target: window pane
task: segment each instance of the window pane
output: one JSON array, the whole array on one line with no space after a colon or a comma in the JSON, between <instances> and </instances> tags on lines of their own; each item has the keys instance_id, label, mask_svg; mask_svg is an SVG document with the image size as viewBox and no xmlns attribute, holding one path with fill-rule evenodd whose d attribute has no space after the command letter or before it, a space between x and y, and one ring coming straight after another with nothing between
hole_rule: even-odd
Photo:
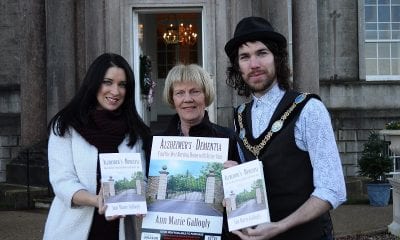
<instances>
[{"instance_id":1,"label":"window pane","mask_svg":"<svg viewBox=\"0 0 400 240\"><path fill-rule=\"evenodd\" d=\"M390 43L378 43L378 58L390 58Z\"/></svg>"},{"instance_id":2,"label":"window pane","mask_svg":"<svg viewBox=\"0 0 400 240\"><path fill-rule=\"evenodd\" d=\"M392 75L400 75L400 60L398 59L392 59L391 64L392 62Z\"/></svg>"},{"instance_id":3,"label":"window pane","mask_svg":"<svg viewBox=\"0 0 400 240\"><path fill-rule=\"evenodd\" d=\"M390 20L390 7L388 6L379 6L378 9L378 21L381 22L389 22Z\"/></svg>"},{"instance_id":4,"label":"window pane","mask_svg":"<svg viewBox=\"0 0 400 240\"><path fill-rule=\"evenodd\" d=\"M377 22L377 15L376 6L366 6L365 9L365 21L368 22Z\"/></svg>"},{"instance_id":5,"label":"window pane","mask_svg":"<svg viewBox=\"0 0 400 240\"><path fill-rule=\"evenodd\" d=\"M390 60L388 59L378 59L378 65L379 71L378 69L379 75L390 75Z\"/></svg>"},{"instance_id":6,"label":"window pane","mask_svg":"<svg viewBox=\"0 0 400 240\"><path fill-rule=\"evenodd\" d=\"M379 23L378 25L378 29L381 30L390 30L390 23Z\"/></svg>"},{"instance_id":7,"label":"window pane","mask_svg":"<svg viewBox=\"0 0 400 240\"><path fill-rule=\"evenodd\" d=\"M379 23L378 29L381 30L389 30L390 32L391 28L391 23Z\"/></svg>"},{"instance_id":8,"label":"window pane","mask_svg":"<svg viewBox=\"0 0 400 240\"><path fill-rule=\"evenodd\" d=\"M391 37L391 32L389 31L379 31L379 39L390 39Z\"/></svg>"},{"instance_id":9,"label":"window pane","mask_svg":"<svg viewBox=\"0 0 400 240\"><path fill-rule=\"evenodd\" d=\"M400 22L400 6L392 6L391 12L392 16L390 17L392 17L391 21L394 22Z\"/></svg>"},{"instance_id":10,"label":"window pane","mask_svg":"<svg viewBox=\"0 0 400 240\"><path fill-rule=\"evenodd\" d=\"M400 38L400 31L392 31L392 39L396 39L399 40Z\"/></svg>"},{"instance_id":11,"label":"window pane","mask_svg":"<svg viewBox=\"0 0 400 240\"><path fill-rule=\"evenodd\" d=\"M373 40L377 39L377 31L365 31L365 38L369 40Z\"/></svg>"},{"instance_id":12,"label":"window pane","mask_svg":"<svg viewBox=\"0 0 400 240\"><path fill-rule=\"evenodd\" d=\"M378 0L378 5L387 4L385 5L389 4L389 0Z\"/></svg>"},{"instance_id":13,"label":"window pane","mask_svg":"<svg viewBox=\"0 0 400 240\"><path fill-rule=\"evenodd\" d=\"M400 75L400 0L364 0L365 22L364 28L365 40L365 59L366 75Z\"/></svg>"},{"instance_id":14,"label":"window pane","mask_svg":"<svg viewBox=\"0 0 400 240\"><path fill-rule=\"evenodd\" d=\"M377 75L377 60L375 59L366 59L366 74L369 75Z\"/></svg>"},{"instance_id":15,"label":"window pane","mask_svg":"<svg viewBox=\"0 0 400 240\"><path fill-rule=\"evenodd\" d=\"M392 43L391 46L391 57L394 58L400 58L400 43L398 42L396 43Z\"/></svg>"},{"instance_id":16,"label":"window pane","mask_svg":"<svg viewBox=\"0 0 400 240\"><path fill-rule=\"evenodd\" d=\"M377 23L366 23L366 25L365 29L368 30L377 30Z\"/></svg>"},{"instance_id":17,"label":"window pane","mask_svg":"<svg viewBox=\"0 0 400 240\"><path fill-rule=\"evenodd\" d=\"M376 43L366 43L365 46L365 57L368 58L376 58L377 56L377 50L376 50L377 48Z\"/></svg>"}]
</instances>

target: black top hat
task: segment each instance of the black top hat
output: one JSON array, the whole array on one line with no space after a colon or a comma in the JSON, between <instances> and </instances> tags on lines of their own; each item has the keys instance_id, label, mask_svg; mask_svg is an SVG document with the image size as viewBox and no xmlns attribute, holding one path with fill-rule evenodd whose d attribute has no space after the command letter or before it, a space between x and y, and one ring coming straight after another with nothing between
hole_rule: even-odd
<instances>
[{"instance_id":1,"label":"black top hat","mask_svg":"<svg viewBox=\"0 0 400 240\"><path fill-rule=\"evenodd\" d=\"M265 19L260 17L246 17L241 20L237 25L234 33L234 37L226 43L225 47L225 51L228 56L232 55L233 51L242 44L249 41L271 40L277 43L281 47L286 47L286 39L281 33L275 32L273 28L269 22Z\"/></svg>"}]
</instances>

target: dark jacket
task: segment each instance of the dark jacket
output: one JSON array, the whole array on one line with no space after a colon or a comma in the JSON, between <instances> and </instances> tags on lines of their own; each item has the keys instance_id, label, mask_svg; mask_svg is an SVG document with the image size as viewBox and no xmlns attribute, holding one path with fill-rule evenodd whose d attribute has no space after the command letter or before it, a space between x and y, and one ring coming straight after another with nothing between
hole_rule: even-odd
<instances>
[{"instance_id":1,"label":"dark jacket","mask_svg":"<svg viewBox=\"0 0 400 240\"><path fill-rule=\"evenodd\" d=\"M229 138L229 146L228 159L240 163L240 159L239 154L237 148L237 141L235 133L232 129L226 128L210 122L207 111L206 110L203 120L197 125L191 127L189 131L189 136L198 137L210 137L225 138ZM158 135L165 136L179 136L180 134L178 124L180 122L178 114L175 114L171 120L166 130ZM224 222L222 236L222 240L233 240L240 239L235 235L228 232L226 213L224 211Z\"/></svg>"}]
</instances>

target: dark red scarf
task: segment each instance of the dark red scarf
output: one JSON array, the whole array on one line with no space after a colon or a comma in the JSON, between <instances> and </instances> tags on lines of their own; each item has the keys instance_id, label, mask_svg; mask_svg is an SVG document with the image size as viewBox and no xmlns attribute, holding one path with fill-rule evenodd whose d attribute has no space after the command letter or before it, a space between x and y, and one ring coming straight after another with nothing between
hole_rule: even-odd
<instances>
[{"instance_id":1,"label":"dark red scarf","mask_svg":"<svg viewBox=\"0 0 400 240\"><path fill-rule=\"evenodd\" d=\"M87 141L98 149L99 153L109 153L118 152L118 146L123 140L128 131L128 127L123 116L120 111L114 112L109 111L105 110L96 110L91 112L89 116L89 123L84 127L76 129L83 137Z\"/></svg>"}]
</instances>

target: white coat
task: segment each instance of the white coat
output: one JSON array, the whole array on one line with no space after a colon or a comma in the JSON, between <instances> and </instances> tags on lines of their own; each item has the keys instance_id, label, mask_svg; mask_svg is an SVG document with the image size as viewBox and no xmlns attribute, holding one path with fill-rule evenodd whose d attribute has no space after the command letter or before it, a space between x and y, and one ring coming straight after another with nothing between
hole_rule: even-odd
<instances>
[{"instance_id":1,"label":"white coat","mask_svg":"<svg viewBox=\"0 0 400 240\"><path fill-rule=\"evenodd\" d=\"M76 206L72 205L72 196L79 190L84 189L96 195L96 172L98 155L98 151L96 147L90 144L76 131L70 128L70 133L66 132L63 137L57 136L52 132L49 139L48 148L49 176L55 195L48 216L45 227L44 240L50 240L59 239L68 240L87 239L93 218L94 207L84 206ZM128 138L127 136L118 147L118 152L138 152L142 153L143 173L146 168L144 155L142 151L142 142L138 141L133 148L127 147ZM120 218L120 225L119 240L125 239L123 220Z\"/></svg>"}]
</instances>

